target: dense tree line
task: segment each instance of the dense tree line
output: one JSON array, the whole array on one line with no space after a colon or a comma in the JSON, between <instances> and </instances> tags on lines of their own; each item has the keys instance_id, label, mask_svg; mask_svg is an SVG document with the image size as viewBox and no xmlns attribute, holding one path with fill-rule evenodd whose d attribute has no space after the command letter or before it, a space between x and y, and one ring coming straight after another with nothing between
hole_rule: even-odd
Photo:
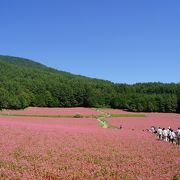
<instances>
[{"instance_id":1,"label":"dense tree line","mask_svg":"<svg viewBox=\"0 0 180 180\"><path fill-rule=\"evenodd\" d=\"M21 109L29 106L50 107L76 107L80 106L87 107L108 107L126 109L130 111L140 112L180 112L180 83L175 84L175 83L166 84L162 83L138 83L133 85L123 84L115 84L111 82L74 75L63 71L58 71L35 62L26 59L4 56L0 56L0 109Z\"/></svg>"}]
</instances>

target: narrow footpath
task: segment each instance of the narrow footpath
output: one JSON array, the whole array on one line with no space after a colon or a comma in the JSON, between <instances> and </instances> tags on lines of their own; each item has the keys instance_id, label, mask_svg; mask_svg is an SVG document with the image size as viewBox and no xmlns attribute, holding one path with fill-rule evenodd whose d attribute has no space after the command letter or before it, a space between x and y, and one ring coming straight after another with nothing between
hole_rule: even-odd
<instances>
[{"instance_id":1,"label":"narrow footpath","mask_svg":"<svg viewBox=\"0 0 180 180\"><path fill-rule=\"evenodd\" d=\"M101 113L101 115L96 117L97 121L99 122L99 126L103 128L112 128L119 129L119 127L115 126L109 124L107 120L104 119L107 118L111 116L111 114L104 112L103 111L99 109L94 109L97 111Z\"/></svg>"}]
</instances>

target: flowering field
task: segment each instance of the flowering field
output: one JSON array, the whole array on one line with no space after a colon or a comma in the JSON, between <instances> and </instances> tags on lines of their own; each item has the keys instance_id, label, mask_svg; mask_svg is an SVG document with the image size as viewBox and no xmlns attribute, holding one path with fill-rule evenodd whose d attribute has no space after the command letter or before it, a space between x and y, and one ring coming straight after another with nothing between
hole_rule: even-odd
<instances>
[{"instance_id":1,"label":"flowering field","mask_svg":"<svg viewBox=\"0 0 180 180\"><path fill-rule=\"evenodd\" d=\"M170 126L174 127L178 125L180 121L180 115L172 114L160 114L148 114L143 118L117 118L107 119L109 123L117 125L122 124L123 130L115 129L104 129L98 126L97 120L92 118L58 118L12 117L0 117L0 179L70 179L113 179L136 180L153 179L164 180L169 179L176 175L180 175L180 148L175 145L157 140L151 133L141 130L148 128L152 125L160 125L165 127Z\"/></svg>"},{"instance_id":2,"label":"flowering field","mask_svg":"<svg viewBox=\"0 0 180 180\"><path fill-rule=\"evenodd\" d=\"M142 130L149 128L152 126L154 126L164 128L168 128L169 126L176 131L177 127L180 127L180 114L166 113L142 113L146 116L144 117L129 117L111 118L106 118L109 123L113 125L119 126L121 124L125 129L129 129Z\"/></svg>"},{"instance_id":3,"label":"flowering field","mask_svg":"<svg viewBox=\"0 0 180 180\"><path fill-rule=\"evenodd\" d=\"M12 114L29 115L40 115L57 116L73 116L79 114L86 116L96 115L100 115L100 113L90 108L79 107L73 108L53 108L35 107L29 107L23 110L3 110L0 114Z\"/></svg>"}]
</instances>

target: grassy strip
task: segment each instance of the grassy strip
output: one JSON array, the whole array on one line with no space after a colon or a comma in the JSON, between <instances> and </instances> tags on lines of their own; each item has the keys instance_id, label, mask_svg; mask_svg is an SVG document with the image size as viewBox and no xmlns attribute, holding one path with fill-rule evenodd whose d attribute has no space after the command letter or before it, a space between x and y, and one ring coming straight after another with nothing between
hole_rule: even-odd
<instances>
[{"instance_id":1,"label":"grassy strip","mask_svg":"<svg viewBox=\"0 0 180 180\"><path fill-rule=\"evenodd\" d=\"M108 125L108 128L117 129L121 129L119 127L112 125Z\"/></svg>"},{"instance_id":2,"label":"grassy strip","mask_svg":"<svg viewBox=\"0 0 180 180\"><path fill-rule=\"evenodd\" d=\"M143 114L112 114L108 117L145 117L145 115Z\"/></svg>"},{"instance_id":3,"label":"grassy strip","mask_svg":"<svg viewBox=\"0 0 180 180\"><path fill-rule=\"evenodd\" d=\"M50 118L94 118L99 119L99 118L101 119L115 117L113 118L124 117L145 117L145 115L143 114L113 114L105 115L104 113L104 116L100 115L100 116L89 115L91 116L75 115L67 115L59 116L51 115L53 116L49 115L40 115L24 114L0 114L0 116L10 116L25 117L35 117Z\"/></svg>"},{"instance_id":4,"label":"grassy strip","mask_svg":"<svg viewBox=\"0 0 180 180\"><path fill-rule=\"evenodd\" d=\"M91 116L93 115L89 116L79 116L75 115L71 116L71 115L57 116L42 115L36 115L28 114L30 115L26 114L0 114L0 116L9 116L24 117L35 117L50 118L96 118L96 116Z\"/></svg>"}]
</instances>

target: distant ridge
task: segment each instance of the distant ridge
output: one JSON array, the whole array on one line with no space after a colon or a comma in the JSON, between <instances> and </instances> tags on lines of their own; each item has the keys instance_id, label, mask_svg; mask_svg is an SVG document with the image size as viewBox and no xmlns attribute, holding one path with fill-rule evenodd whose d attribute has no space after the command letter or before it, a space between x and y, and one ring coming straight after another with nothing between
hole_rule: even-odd
<instances>
[{"instance_id":1,"label":"distant ridge","mask_svg":"<svg viewBox=\"0 0 180 180\"><path fill-rule=\"evenodd\" d=\"M46 68L46 66L39 63L31 60L29 59L17 57L11 56L6 56L0 55L0 62L7 62L5 63L14 65L24 67L41 68Z\"/></svg>"},{"instance_id":2,"label":"distant ridge","mask_svg":"<svg viewBox=\"0 0 180 180\"><path fill-rule=\"evenodd\" d=\"M31 68L36 69L43 70L55 73L61 73L59 74L64 75L70 77L78 77L91 79L104 81L109 82L111 81L106 80L102 80L100 79L87 77L80 75L75 75L69 72L59 70L49 67L38 62L36 62L33 60L31 60L27 58L23 58L19 57L11 56L0 55L0 63L5 63L9 65L14 65L18 67L27 68Z\"/></svg>"}]
</instances>

